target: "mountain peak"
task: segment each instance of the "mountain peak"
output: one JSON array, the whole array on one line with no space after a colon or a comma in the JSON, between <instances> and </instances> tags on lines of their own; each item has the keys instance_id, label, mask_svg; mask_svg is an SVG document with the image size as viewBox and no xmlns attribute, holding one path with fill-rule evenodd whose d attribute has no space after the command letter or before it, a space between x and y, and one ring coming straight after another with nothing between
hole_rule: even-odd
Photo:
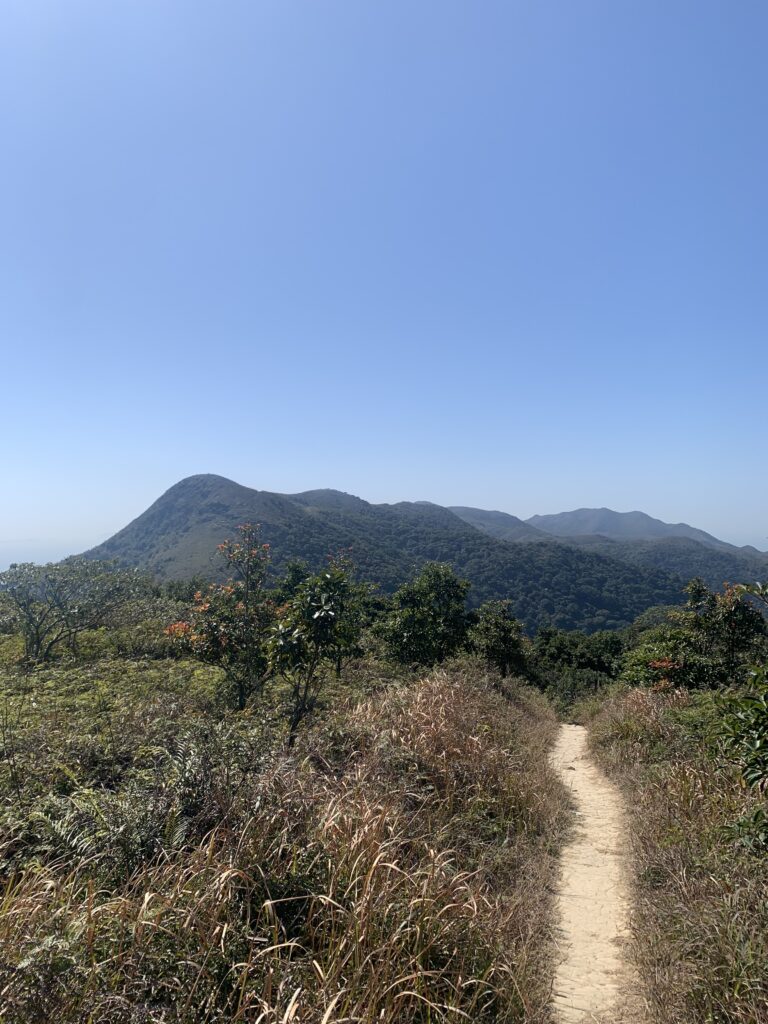
<instances>
[{"instance_id":1,"label":"mountain peak","mask_svg":"<svg viewBox=\"0 0 768 1024\"><path fill-rule=\"evenodd\" d=\"M701 530L692 527L685 523L669 524L640 511L618 512L608 508L583 508L551 515L534 515L525 522L548 534L560 537L573 537L595 535L624 540L650 540L668 537L689 538L710 547L729 550L732 546Z\"/></svg>"},{"instance_id":2,"label":"mountain peak","mask_svg":"<svg viewBox=\"0 0 768 1024\"><path fill-rule=\"evenodd\" d=\"M315 489L287 496L292 500L308 507L326 510L358 510L362 508L369 507L369 503L359 497L346 492L334 489L327 488L325 489Z\"/></svg>"},{"instance_id":3,"label":"mountain peak","mask_svg":"<svg viewBox=\"0 0 768 1024\"><path fill-rule=\"evenodd\" d=\"M543 541L536 544L514 544L495 538L449 509L427 501L374 505L346 492L323 488L290 495L255 490L214 474L197 474L180 481L123 530L87 554L91 557L113 559L150 570L160 578L220 577L225 570L216 545L235 536L238 524L248 522L261 525L263 539L271 545L273 573L279 574L292 559L300 558L315 569L325 565L328 556L343 550L349 552L360 578L391 592L427 561L447 562L471 582L470 601L477 604L489 599L510 598L517 615L530 629L544 622L591 630L625 625L648 605L674 602L683 582L659 570L644 570L557 542L503 512L485 514L503 519L506 527Z\"/></svg>"}]
</instances>

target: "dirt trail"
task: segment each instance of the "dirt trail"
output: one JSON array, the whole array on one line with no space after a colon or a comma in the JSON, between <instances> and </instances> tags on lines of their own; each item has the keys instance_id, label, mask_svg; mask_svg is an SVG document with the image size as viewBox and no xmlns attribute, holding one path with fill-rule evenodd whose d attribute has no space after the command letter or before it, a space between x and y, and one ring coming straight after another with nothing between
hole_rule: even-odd
<instances>
[{"instance_id":1,"label":"dirt trail","mask_svg":"<svg viewBox=\"0 0 768 1024\"><path fill-rule=\"evenodd\" d=\"M627 935L628 908L625 855L626 843L622 801L617 789L599 770L587 751L586 728L575 725L563 725L551 756L552 763L573 796L578 824L572 842L563 850L561 876L558 894L560 963L556 973L553 999L556 1020L563 1024L600 1021L606 1024L634 1024L638 1019L626 1006L627 990L632 987L633 975L622 951L622 940Z\"/></svg>"}]
</instances>

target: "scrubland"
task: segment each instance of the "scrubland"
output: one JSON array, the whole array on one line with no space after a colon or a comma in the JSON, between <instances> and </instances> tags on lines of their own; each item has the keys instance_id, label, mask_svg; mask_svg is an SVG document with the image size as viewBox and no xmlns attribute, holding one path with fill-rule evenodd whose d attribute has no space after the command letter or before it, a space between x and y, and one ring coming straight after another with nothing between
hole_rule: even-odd
<instances>
[{"instance_id":1,"label":"scrubland","mask_svg":"<svg viewBox=\"0 0 768 1024\"><path fill-rule=\"evenodd\" d=\"M760 786L747 786L739 769L723 746L723 721L737 696L686 690L626 688L582 703L579 716L589 724L592 751L625 792L634 863L633 953L640 972L650 1020L657 1024L759 1024L768 1020L768 848L761 820L766 801Z\"/></svg>"},{"instance_id":2,"label":"scrubland","mask_svg":"<svg viewBox=\"0 0 768 1024\"><path fill-rule=\"evenodd\" d=\"M625 792L634 877L631 950L652 1024L768 1024L768 702L766 589L759 585L712 591L694 579L684 607L651 609L624 632L570 633L549 626L528 637L506 601L467 607L468 584L447 565L430 563L388 599L357 582L344 555L314 575L302 564L268 581L269 547L245 524L240 539L218 546L231 574L227 583L158 586L107 564L17 565L0 579L0 1018L16 1024L262 1024L438 1024L456 1021L550 1023L557 931L558 856L574 821L573 806L548 761L560 715L589 725L592 753Z\"/></svg>"},{"instance_id":3,"label":"scrubland","mask_svg":"<svg viewBox=\"0 0 768 1024\"><path fill-rule=\"evenodd\" d=\"M5 672L2 679L2 903L0 907L0 1017L18 1024L272 1022L547 1021L550 980L552 876L567 817L567 798L546 762L557 721L542 695L519 682L503 682L467 658L419 678L361 662L348 668L345 685L330 690L326 709L289 752L266 711L238 713L220 704L217 669L185 661L103 659L84 664Z\"/></svg>"}]
</instances>

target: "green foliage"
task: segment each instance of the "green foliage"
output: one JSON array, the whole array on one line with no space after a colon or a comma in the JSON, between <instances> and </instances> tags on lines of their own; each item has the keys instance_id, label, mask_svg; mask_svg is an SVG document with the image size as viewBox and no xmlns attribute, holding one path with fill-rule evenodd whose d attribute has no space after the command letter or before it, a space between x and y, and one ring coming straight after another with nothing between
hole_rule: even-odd
<instances>
[{"instance_id":1,"label":"green foliage","mask_svg":"<svg viewBox=\"0 0 768 1024\"><path fill-rule=\"evenodd\" d=\"M631 647L643 633L653 628L664 625L669 625L673 619L675 613L679 611L679 607L674 605L658 605L648 608L643 612L627 627L622 632L625 647Z\"/></svg>"},{"instance_id":2,"label":"green foliage","mask_svg":"<svg viewBox=\"0 0 768 1024\"><path fill-rule=\"evenodd\" d=\"M545 627L538 632L533 642L532 651L538 667L557 671L565 669L586 669L609 676L615 676L623 651L623 642L621 636L614 632L602 631L589 635L573 631L568 632L549 627Z\"/></svg>"},{"instance_id":3,"label":"green foliage","mask_svg":"<svg viewBox=\"0 0 768 1024\"><path fill-rule=\"evenodd\" d=\"M667 624L643 632L625 658L622 679L633 685L665 685L695 687L713 687L736 683L743 679L751 661L766 647L766 623L763 615L745 596L745 588L726 585L722 592L711 592L701 580L693 579L687 587L688 601L685 610L670 612Z\"/></svg>"},{"instance_id":4,"label":"green foliage","mask_svg":"<svg viewBox=\"0 0 768 1024\"><path fill-rule=\"evenodd\" d=\"M324 684L326 666L334 666L338 677L344 659L360 652L359 643L364 617L364 602L370 588L351 582L352 566L345 557L332 558L326 570L312 576L302 563L293 563L274 588L266 590L265 583L270 560L269 545L260 542L259 527L248 525L239 527L239 541L228 540L218 546L231 575L227 583L210 585L205 593L196 592L189 620L174 622L166 631L181 649L223 669L228 685L235 691L238 710L243 711L249 698L264 698L267 681L277 678L289 684L289 745L293 745L300 722L316 708Z\"/></svg>"},{"instance_id":5,"label":"green foliage","mask_svg":"<svg viewBox=\"0 0 768 1024\"><path fill-rule=\"evenodd\" d=\"M639 642L625 654L621 676L622 680L633 686L652 686L665 685L691 687L712 686L715 681L715 666L711 653L698 642L702 639L683 626L662 626L645 632Z\"/></svg>"},{"instance_id":6,"label":"green foliage","mask_svg":"<svg viewBox=\"0 0 768 1024\"><path fill-rule=\"evenodd\" d=\"M53 564L37 565L31 563L15 564L0 575L0 612L9 626L20 633L24 642L24 658L29 663L46 662L64 645L74 653L78 636L87 630L92 630L113 620L119 608L137 594L148 589L147 581L135 570L118 569L114 564L79 558Z\"/></svg>"},{"instance_id":7,"label":"green foliage","mask_svg":"<svg viewBox=\"0 0 768 1024\"><path fill-rule=\"evenodd\" d=\"M725 749L739 766L746 784L761 790L768 790L768 669L764 666L753 671L749 688L726 695L723 699L722 731Z\"/></svg>"},{"instance_id":8,"label":"green foliage","mask_svg":"<svg viewBox=\"0 0 768 1024\"><path fill-rule=\"evenodd\" d=\"M525 656L522 637L522 624L512 615L509 601L485 602L476 612L468 636L469 647L480 655L487 664L505 677L511 674L524 675L525 669Z\"/></svg>"},{"instance_id":9,"label":"green foliage","mask_svg":"<svg viewBox=\"0 0 768 1024\"><path fill-rule=\"evenodd\" d=\"M279 606L290 601L296 594L300 585L306 581L312 574L310 567L306 562L300 559L293 559L286 564L283 574L273 585L271 589L271 597L275 604Z\"/></svg>"},{"instance_id":10,"label":"green foliage","mask_svg":"<svg viewBox=\"0 0 768 1024\"><path fill-rule=\"evenodd\" d=\"M768 558L765 554L738 548L723 544L719 547L710 546L695 539L682 537L667 537L655 539L612 539L602 536L570 536L562 539L564 543L575 545L583 551L601 555L635 567L640 572L661 571L672 574L683 581L699 576L711 589L719 589L725 580L744 580L762 578L768 569Z\"/></svg>"},{"instance_id":11,"label":"green foliage","mask_svg":"<svg viewBox=\"0 0 768 1024\"><path fill-rule=\"evenodd\" d=\"M729 694L724 698L721 728L726 753L734 759L738 765L745 783L765 796L768 789L768 667L764 664L751 669L747 688ZM768 806L764 803L739 819L733 827L734 834L740 843L752 852L764 854L768 851ZM768 606L768 585L755 583L736 588L744 597L756 599Z\"/></svg>"},{"instance_id":12,"label":"green foliage","mask_svg":"<svg viewBox=\"0 0 768 1024\"><path fill-rule=\"evenodd\" d=\"M610 684L617 676L624 648L624 638L617 632L601 631L588 635L579 632L558 630L552 627L545 627L538 632L530 646L528 665L531 678L554 699L562 709L573 702Z\"/></svg>"},{"instance_id":13,"label":"green foliage","mask_svg":"<svg viewBox=\"0 0 768 1024\"><path fill-rule=\"evenodd\" d=\"M162 585L157 587L158 593L172 602L192 603L196 593L205 589L210 581L207 577L201 574L197 574L185 579L173 579L165 581Z\"/></svg>"},{"instance_id":14,"label":"green foliage","mask_svg":"<svg viewBox=\"0 0 768 1024\"><path fill-rule=\"evenodd\" d=\"M289 745L293 745L299 725L315 709L324 685L324 668L333 665L340 674L342 660L356 651L361 627L361 620L356 590L350 582L348 565L341 561L332 561L324 572L304 578L295 585L293 595L279 611L277 621L268 637L267 652L270 671L290 682L291 704L289 716Z\"/></svg>"},{"instance_id":15,"label":"green foliage","mask_svg":"<svg viewBox=\"0 0 768 1024\"><path fill-rule=\"evenodd\" d=\"M250 695L261 692L268 676L269 666L267 641L275 620L275 607L264 586L270 559L268 545L260 542L259 527L247 524L238 527L239 541L228 540L217 546L230 575L227 583L210 585L205 593L197 591L189 622L181 621L171 625L167 632L180 646L202 660L221 667L236 695L237 708L243 710Z\"/></svg>"},{"instance_id":16,"label":"green foliage","mask_svg":"<svg viewBox=\"0 0 768 1024\"><path fill-rule=\"evenodd\" d=\"M693 579L685 589L689 596L687 618L685 612L679 615L693 633L698 635L700 646L711 651L719 681L733 681L746 664L764 647L766 635L766 622L764 616L745 596L745 588L726 584L721 592L710 592L700 579Z\"/></svg>"},{"instance_id":17,"label":"green foliage","mask_svg":"<svg viewBox=\"0 0 768 1024\"><path fill-rule=\"evenodd\" d=\"M13 793L20 808L41 807L48 794L67 795L80 788L117 790L130 774L153 770L160 757L173 747L180 732L199 722L219 720L222 710L217 699L221 670L189 661L133 661L111 658L94 663L57 662L35 668L32 672L0 672L0 724L2 728L2 747L0 751L0 802Z\"/></svg>"},{"instance_id":18,"label":"green foliage","mask_svg":"<svg viewBox=\"0 0 768 1024\"><path fill-rule=\"evenodd\" d=\"M764 805L755 807L741 816L732 824L724 826L723 831L724 836L751 855L763 857L768 853L768 808Z\"/></svg>"},{"instance_id":19,"label":"green foliage","mask_svg":"<svg viewBox=\"0 0 768 1024\"><path fill-rule=\"evenodd\" d=\"M591 631L624 627L649 605L678 602L683 580L658 569L643 569L611 557L574 548L553 540L527 544L508 543L487 535L444 508L426 503L373 504L329 490L296 495L282 495L249 489L217 476L196 476L180 482L134 522L93 552L146 568L162 578L186 578L198 573L212 577L210 550L240 522L261 522L263 538L271 544L274 571L282 574L290 563L300 558L311 572L321 571L329 551L350 550L360 579L378 584L385 593L392 593L428 561L450 564L459 577L471 581L470 605L498 599L511 600L513 613L529 632L544 625Z\"/></svg>"},{"instance_id":20,"label":"green foliage","mask_svg":"<svg viewBox=\"0 0 768 1024\"><path fill-rule=\"evenodd\" d=\"M460 579L449 565L429 562L414 579L397 590L392 599L392 610L383 621L381 629L389 657L398 663L431 666L444 660L458 651L464 644L467 632L466 600L470 587L468 581Z\"/></svg>"}]
</instances>

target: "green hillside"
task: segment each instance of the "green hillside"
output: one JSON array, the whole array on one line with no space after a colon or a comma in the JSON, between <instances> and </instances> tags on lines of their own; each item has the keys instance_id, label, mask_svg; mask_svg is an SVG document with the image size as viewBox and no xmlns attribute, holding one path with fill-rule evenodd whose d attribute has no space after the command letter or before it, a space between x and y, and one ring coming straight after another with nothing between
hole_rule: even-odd
<instances>
[{"instance_id":1,"label":"green hillside","mask_svg":"<svg viewBox=\"0 0 768 1024\"><path fill-rule=\"evenodd\" d=\"M450 510L464 521L498 539L513 542L523 542L544 541L552 539L547 533L532 526L517 517L504 512L492 511L460 506L451 506Z\"/></svg>"},{"instance_id":2,"label":"green hillside","mask_svg":"<svg viewBox=\"0 0 768 1024\"><path fill-rule=\"evenodd\" d=\"M740 549L733 547L712 548L694 540L682 537L671 537L652 540L620 541L598 536L565 538L564 542L578 546L581 550L595 552L646 569L663 569L688 580L699 575L710 588L720 588L724 582L749 582L764 578L768 572L768 556L751 548Z\"/></svg>"},{"instance_id":3,"label":"green hillside","mask_svg":"<svg viewBox=\"0 0 768 1024\"><path fill-rule=\"evenodd\" d=\"M468 508L453 508L454 513L496 539L522 541L546 537L545 529L552 529L551 539L646 570L661 570L687 581L699 575L710 588L720 588L724 582L745 582L764 578L768 569L768 556L750 547L738 548L692 527L665 524L642 513L614 513L609 510L580 510L576 513L564 513L558 516L542 516L523 521L504 513ZM578 536L558 532L568 528L585 531ZM629 536L610 536L590 531L600 529ZM542 524L534 529L530 525L533 521ZM533 530L530 536L525 530Z\"/></svg>"},{"instance_id":4,"label":"green hillside","mask_svg":"<svg viewBox=\"0 0 768 1024\"><path fill-rule=\"evenodd\" d=\"M391 592L426 561L446 561L472 582L471 602L477 604L491 598L510 598L515 614L530 629L550 622L563 628L592 630L625 626L648 606L678 602L683 580L657 569L640 569L599 553L584 551L552 541L522 545L496 540L467 523L446 508L424 502L375 505L337 491L313 491L295 495L283 495L250 489L215 475L189 477L171 488L140 517L87 555L145 568L163 579L183 579L198 574L213 576L217 573L216 545L232 534L239 522L261 523L264 539L272 545L274 566L278 572L292 559L305 559L313 568L322 564L329 553L347 550L362 577Z\"/></svg>"},{"instance_id":5,"label":"green hillside","mask_svg":"<svg viewBox=\"0 0 768 1024\"><path fill-rule=\"evenodd\" d=\"M705 532L684 523L669 524L639 511L620 513L607 508L592 509L585 508L551 515L536 515L527 520L527 524L553 536L566 537L576 537L584 535L597 535L620 540L647 540L667 538L686 538L714 548L729 550L732 546Z\"/></svg>"}]
</instances>

